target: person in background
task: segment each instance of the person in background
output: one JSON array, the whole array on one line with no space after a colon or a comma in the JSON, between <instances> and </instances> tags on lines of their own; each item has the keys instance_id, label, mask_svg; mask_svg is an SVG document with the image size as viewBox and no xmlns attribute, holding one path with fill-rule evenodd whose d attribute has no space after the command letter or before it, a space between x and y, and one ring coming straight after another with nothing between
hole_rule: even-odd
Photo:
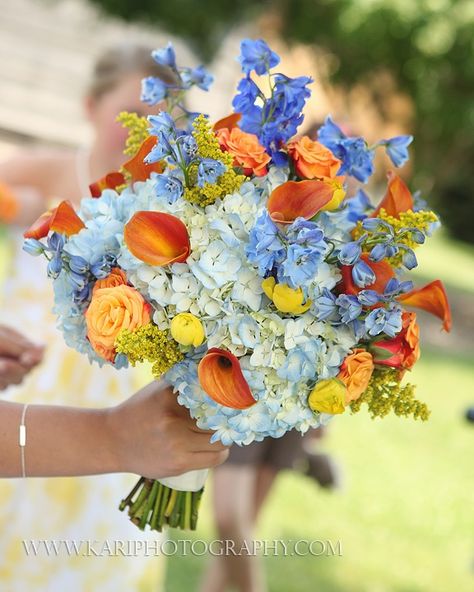
<instances>
[{"instance_id":1,"label":"person in background","mask_svg":"<svg viewBox=\"0 0 474 592\"><path fill-rule=\"evenodd\" d=\"M8 389L3 397L9 401L33 403L32 396L41 403L93 408L117 404L134 392L143 380L132 370L116 370L110 366L90 365L86 357L67 347L51 313L53 302L52 288L42 261L22 251L23 231L46 209L65 199L77 206L81 198L90 196L88 185L117 168L128 158L122 155L127 132L115 118L123 110L145 116L157 112L140 101L141 79L147 76L156 76L171 84L174 80L172 72L152 61L151 48L127 44L110 49L99 58L84 102L86 114L94 133L91 145L77 149L49 148L22 149L0 165L0 218L10 226L9 240L13 254L7 270L0 313L0 323L15 319L15 327L31 339L46 344L42 366L25 379L22 386ZM135 540L156 540L157 533L142 533L116 510L120 500L132 487L136 479L133 475L109 474L92 478L68 478L1 481L0 486L0 577L2 588L11 592L39 589L54 592L66 589L71 592L89 590L160 590L164 572L162 561L152 556L84 557L64 554L59 557L31 557L23 553L21 541L26 539Z\"/></svg>"}]
</instances>

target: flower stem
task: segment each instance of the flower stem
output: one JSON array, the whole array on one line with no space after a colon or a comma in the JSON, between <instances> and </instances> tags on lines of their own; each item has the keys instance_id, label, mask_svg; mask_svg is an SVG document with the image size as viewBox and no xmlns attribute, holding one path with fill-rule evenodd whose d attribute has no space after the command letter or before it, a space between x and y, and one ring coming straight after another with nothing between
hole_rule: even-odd
<instances>
[{"instance_id":1,"label":"flower stem","mask_svg":"<svg viewBox=\"0 0 474 592\"><path fill-rule=\"evenodd\" d=\"M137 483L128 496L121 501L119 508L123 512L127 507L130 520L142 530L148 525L150 529L161 532L164 526L192 530L196 530L200 502L204 488L197 492L181 491L172 489L155 480L142 478Z\"/></svg>"}]
</instances>

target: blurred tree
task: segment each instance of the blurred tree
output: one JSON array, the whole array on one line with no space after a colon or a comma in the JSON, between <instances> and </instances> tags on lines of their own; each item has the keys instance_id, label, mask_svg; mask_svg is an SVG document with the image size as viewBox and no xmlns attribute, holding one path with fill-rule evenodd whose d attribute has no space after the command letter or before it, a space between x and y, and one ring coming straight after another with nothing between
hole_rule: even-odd
<instances>
[{"instance_id":1,"label":"blurred tree","mask_svg":"<svg viewBox=\"0 0 474 592\"><path fill-rule=\"evenodd\" d=\"M372 91L373 98L382 114L387 109L380 82L389 73L398 87L413 100L415 111L413 130L415 137L417 184L425 191L433 194L448 226L456 237L474 242L474 232L468 220L474 220L474 2L470 0L277 0L262 2L247 0L176 0L164 2L157 0L91 0L109 12L127 19L154 22L171 32L186 38L201 57L207 62L218 47L223 35L240 21L251 18L270 9L277 14L282 39L318 46L331 54L331 75L333 82L345 87L363 84Z\"/></svg>"}]
</instances>

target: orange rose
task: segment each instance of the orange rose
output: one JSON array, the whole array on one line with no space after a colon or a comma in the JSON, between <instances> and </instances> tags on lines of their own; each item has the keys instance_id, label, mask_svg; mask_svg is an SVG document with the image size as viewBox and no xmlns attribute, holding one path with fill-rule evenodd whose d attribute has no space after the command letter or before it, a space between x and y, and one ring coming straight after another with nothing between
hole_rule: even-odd
<instances>
[{"instance_id":1,"label":"orange rose","mask_svg":"<svg viewBox=\"0 0 474 592\"><path fill-rule=\"evenodd\" d=\"M345 359L337 377L347 386L346 401L346 405L359 398L362 393L366 390L374 369L374 365L372 356L367 350L355 348Z\"/></svg>"},{"instance_id":2,"label":"orange rose","mask_svg":"<svg viewBox=\"0 0 474 592\"><path fill-rule=\"evenodd\" d=\"M289 142L287 148L288 152L294 163L297 174L301 177L306 179L323 178L334 178L341 166L341 161L335 157L331 151L320 143L312 140L308 136L304 136L299 139Z\"/></svg>"},{"instance_id":3,"label":"orange rose","mask_svg":"<svg viewBox=\"0 0 474 592\"><path fill-rule=\"evenodd\" d=\"M265 152L265 148L259 142L256 135L244 132L239 127L235 127L230 130L226 128L217 130L216 134L221 148L234 156L234 166L242 167L244 174L247 175L253 174L256 176L264 176L267 172L267 165L271 159L269 155Z\"/></svg>"},{"instance_id":4,"label":"orange rose","mask_svg":"<svg viewBox=\"0 0 474 592\"><path fill-rule=\"evenodd\" d=\"M115 342L118 335L123 329L134 330L150 322L150 306L136 289L121 283L117 286L102 288L95 291L90 304L85 314L87 327L87 335L94 350L103 358L110 361L115 358Z\"/></svg>"},{"instance_id":5,"label":"orange rose","mask_svg":"<svg viewBox=\"0 0 474 592\"><path fill-rule=\"evenodd\" d=\"M372 346L374 350L374 359L375 363L403 370L408 370L412 368L419 358L420 354L419 343L419 327L416 320L416 313L412 312L402 312L402 331L393 339L374 342Z\"/></svg>"},{"instance_id":6,"label":"orange rose","mask_svg":"<svg viewBox=\"0 0 474 592\"><path fill-rule=\"evenodd\" d=\"M94 285L92 294L95 294L96 291L103 288L115 287L123 284L127 284L127 277L124 271L117 267L114 267L106 278L97 281Z\"/></svg>"}]
</instances>

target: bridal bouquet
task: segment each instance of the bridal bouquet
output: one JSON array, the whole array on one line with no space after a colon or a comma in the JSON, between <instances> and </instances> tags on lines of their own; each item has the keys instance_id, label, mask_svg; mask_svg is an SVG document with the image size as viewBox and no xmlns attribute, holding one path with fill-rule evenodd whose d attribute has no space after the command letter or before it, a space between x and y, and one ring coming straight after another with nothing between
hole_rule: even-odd
<instances>
[{"instance_id":1,"label":"bridal bouquet","mask_svg":"<svg viewBox=\"0 0 474 592\"><path fill-rule=\"evenodd\" d=\"M404 276L417 265L415 251L439 224L437 217L395 172L389 172L386 193L376 208L361 187L346 195L348 176L364 185L374 171L374 152L381 147L396 168L406 163L411 136L398 136L369 146L362 137L347 136L329 116L319 130L317 139L297 135L312 80L304 75L293 79L273 71L280 59L263 40L243 40L239 59L244 74L233 102L234 114L213 124L201 113L190 113L183 107L183 93L194 84L206 91L213 78L202 68L178 68L172 45L152 53L155 60L175 72L175 86L153 78L144 79L142 100L167 107L146 120L125 112L119 118L130 130L126 153L131 157L122 167L90 186L93 197L84 199L77 214L67 201L45 214L26 232L25 250L46 256L55 294L55 310L66 342L95 362L122 367L144 361L151 361L154 375L169 382L200 428L215 430L211 440L244 445L294 429L303 433L350 409L356 413L365 404L372 416L385 416L389 411L426 420L430 411L414 397L414 387L401 381L419 358L419 333L414 306L438 315L447 331L450 327L450 312L444 288L439 279L417 290ZM121 506L141 528L161 529L164 524L194 529L206 472L195 471L179 477L157 481L142 479ZM268 92L264 93L260 80L263 75Z\"/></svg>"}]
</instances>

